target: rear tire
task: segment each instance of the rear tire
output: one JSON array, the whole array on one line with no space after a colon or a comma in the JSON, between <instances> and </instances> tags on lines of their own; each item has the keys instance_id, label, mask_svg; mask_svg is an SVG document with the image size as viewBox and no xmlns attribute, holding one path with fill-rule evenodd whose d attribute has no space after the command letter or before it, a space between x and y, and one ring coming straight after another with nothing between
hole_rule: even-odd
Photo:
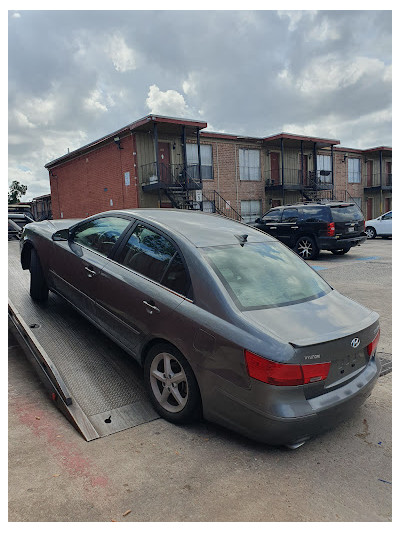
<instances>
[{"instance_id":1,"label":"rear tire","mask_svg":"<svg viewBox=\"0 0 400 533\"><path fill-rule=\"evenodd\" d=\"M366 227L365 232L367 236L368 239L372 239L376 238L376 230L372 227Z\"/></svg>"},{"instance_id":2,"label":"rear tire","mask_svg":"<svg viewBox=\"0 0 400 533\"><path fill-rule=\"evenodd\" d=\"M145 386L154 408L164 419L176 424L183 424L191 422L199 418L201 414L201 397L196 378L187 360L175 347L167 343L161 343L152 347L146 357L144 365Z\"/></svg>"},{"instance_id":3,"label":"rear tire","mask_svg":"<svg viewBox=\"0 0 400 533\"><path fill-rule=\"evenodd\" d=\"M43 272L41 264L36 250L32 248L30 256L30 294L33 300L39 301L43 301L47 300L49 291Z\"/></svg>"},{"instance_id":4,"label":"rear tire","mask_svg":"<svg viewBox=\"0 0 400 533\"><path fill-rule=\"evenodd\" d=\"M350 248L345 248L347 249L335 250L331 250L332 254L337 255L343 255L349 252L350 250Z\"/></svg>"},{"instance_id":5,"label":"rear tire","mask_svg":"<svg viewBox=\"0 0 400 533\"><path fill-rule=\"evenodd\" d=\"M319 254L319 249L316 244L314 238L307 236L303 236L298 239L295 246L295 250L297 254L304 259L316 259Z\"/></svg>"}]
</instances>

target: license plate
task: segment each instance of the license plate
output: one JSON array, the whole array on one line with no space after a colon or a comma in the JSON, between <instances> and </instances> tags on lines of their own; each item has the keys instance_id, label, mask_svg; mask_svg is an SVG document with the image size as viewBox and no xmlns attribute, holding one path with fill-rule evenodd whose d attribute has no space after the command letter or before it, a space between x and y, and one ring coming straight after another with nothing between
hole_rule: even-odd
<instances>
[{"instance_id":1,"label":"license plate","mask_svg":"<svg viewBox=\"0 0 400 533\"><path fill-rule=\"evenodd\" d=\"M349 227L348 230L348 232L354 232L354 227Z\"/></svg>"}]
</instances>

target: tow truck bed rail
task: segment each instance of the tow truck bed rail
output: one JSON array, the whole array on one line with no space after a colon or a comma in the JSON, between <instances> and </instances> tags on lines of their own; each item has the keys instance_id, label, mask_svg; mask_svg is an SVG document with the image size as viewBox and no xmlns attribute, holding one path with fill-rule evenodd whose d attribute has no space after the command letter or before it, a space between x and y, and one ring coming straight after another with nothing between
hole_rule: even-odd
<instances>
[{"instance_id":1,"label":"tow truck bed rail","mask_svg":"<svg viewBox=\"0 0 400 533\"><path fill-rule=\"evenodd\" d=\"M9 241L9 327L23 349L28 359L33 365L50 396L57 406L82 435L88 441L120 431L159 418L145 395L140 366L121 349L105 336L60 297L50 292L48 303L36 303L29 296L29 272L22 270L19 258L19 242Z\"/></svg>"}]
</instances>

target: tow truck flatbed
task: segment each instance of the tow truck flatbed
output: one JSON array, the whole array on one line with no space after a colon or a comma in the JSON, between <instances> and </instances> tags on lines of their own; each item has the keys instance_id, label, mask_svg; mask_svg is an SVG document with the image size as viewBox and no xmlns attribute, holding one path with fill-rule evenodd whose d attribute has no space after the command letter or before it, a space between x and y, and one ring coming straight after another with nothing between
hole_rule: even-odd
<instances>
[{"instance_id":1,"label":"tow truck flatbed","mask_svg":"<svg viewBox=\"0 0 400 533\"><path fill-rule=\"evenodd\" d=\"M43 303L34 302L29 295L30 273L21 269L19 254L19 242L9 240L8 249L8 261L9 327L38 373L50 396L57 406L84 437L88 441L145 423L158 418L158 414L154 411L145 393L141 369L133 359L103 334L77 311L57 294L50 293L48 301Z\"/></svg>"}]
</instances>

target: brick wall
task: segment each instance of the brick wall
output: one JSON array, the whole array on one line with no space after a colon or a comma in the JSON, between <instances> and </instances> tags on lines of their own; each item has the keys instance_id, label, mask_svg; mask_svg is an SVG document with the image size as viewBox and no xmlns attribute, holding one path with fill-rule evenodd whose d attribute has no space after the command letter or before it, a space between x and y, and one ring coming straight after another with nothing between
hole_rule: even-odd
<instances>
[{"instance_id":1,"label":"brick wall","mask_svg":"<svg viewBox=\"0 0 400 533\"><path fill-rule=\"evenodd\" d=\"M121 151L113 141L112 141L84 155L53 167L49 172L53 212L53 218L81 218L111 209L138 208L138 200L136 170L136 156L132 155L136 151L134 135L129 135L121 139ZM125 185L125 172L130 172L130 185Z\"/></svg>"}]
</instances>

